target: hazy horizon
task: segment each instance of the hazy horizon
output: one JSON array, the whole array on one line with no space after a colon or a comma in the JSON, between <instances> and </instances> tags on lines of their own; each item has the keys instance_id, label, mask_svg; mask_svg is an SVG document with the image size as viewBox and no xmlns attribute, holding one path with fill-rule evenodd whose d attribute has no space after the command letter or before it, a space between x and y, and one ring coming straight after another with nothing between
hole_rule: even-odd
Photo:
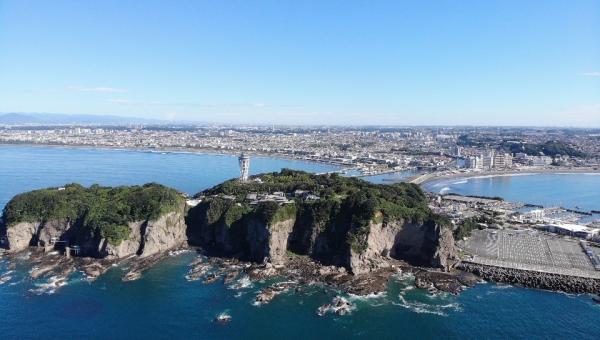
<instances>
[{"instance_id":1,"label":"hazy horizon","mask_svg":"<svg viewBox=\"0 0 600 340\"><path fill-rule=\"evenodd\" d=\"M593 1L555 1L463 2L439 1L412 3L384 2L371 3L357 2L216 2L192 1L127 3L107 0L100 3L1 1L0 12L0 112L51 112L70 114L109 115L163 120L225 124L376 126L471 126L600 127L600 3Z\"/></svg>"}]
</instances>

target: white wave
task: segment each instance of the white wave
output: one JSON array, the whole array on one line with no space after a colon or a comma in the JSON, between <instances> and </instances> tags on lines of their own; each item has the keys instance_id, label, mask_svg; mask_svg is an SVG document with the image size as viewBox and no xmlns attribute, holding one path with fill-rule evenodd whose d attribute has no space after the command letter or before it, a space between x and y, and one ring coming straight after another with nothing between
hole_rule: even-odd
<instances>
[{"instance_id":1,"label":"white wave","mask_svg":"<svg viewBox=\"0 0 600 340\"><path fill-rule=\"evenodd\" d=\"M348 294L348 300L354 303L359 302L366 303L372 307L376 307L384 305L388 303L387 292L382 292L378 293L373 293L366 295L362 295Z\"/></svg>"},{"instance_id":2,"label":"white wave","mask_svg":"<svg viewBox=\"0 0 600 340\"><path fill-rule=\"evenodd\" d=\"M458 181L451 184L453 185L464 184L468 183L468 180L462 180L460 181Z\"/></svg>"},{"instance_id":3,"label":"white wave","mask_svg":"<svg viewBox=\"0 0 600 340\"><path fill-rule=\"evenodd\" d=\"M177 256L182 254L187 253L191 251L190 249L183 249L181 250L171 251L169 252L169 256Z\"/></svg>"},{"instance_id":4,"label":"white wave","mask_svg":"<svg viewBox=\"0 0 600 340\"><path fill-rule=\"evenodd\" d=\"M357 310L357 304L350 302L350 299L346 300L346 299L340 296L336 296L331 303L326 304L322 306L317 309L317 315L323 316L329 313L336 314L341 316L344 315L348 315ZM340 307L337 303L341 303Z\"/></svg>"},{"instance_id":5,"label":"white wave","mask_svg":"<svg viewBox=\"0 0 600 340\"><path fill-rule=\"evenodd\" d=\"M470 177L470 179L483 179L499 177L508 177L525 176L538 175L541 173L532 172L530 173L517 173L497 174L493 174L485 175Z\"/></svg>"},{"instance_id":6,"label":"white wave","mask_svg":"<svg viewBox=\"0 0 600 340\"><path fill-rule=\"evenodd\" d=\"M428 299L432 299L430 300L441 298L445 298L447 297L449 293L437 290L436 291L430 292L426 295Z\"/></svg>"},{"instance_id":7,"label":"white wave","mask_svg":"<svg viewBox=\"0 0 600 340\"><path fill-rule=\"evenodd\" d=\"M231 317L231 316L228 311L228 310L222 312L217 315L217 319L230 319Z\"/></svg>"},{"instance_id":8,"label":"white wave","mask_svg":"<svg viewBox=\"0 0 600 340\"><path fill-rule=\"evenodd\" d=\"M417 313L421 314L425 313L428 314L432 314L442 316L448 316L447 311L462 311L458 303L453 303L442 305L433 304L429 304L417 301L408 301L401 295L399 295L400 303L392 302L392 304L396 305Z\"/></svg>"},{"instance_id":9,"label":"white wave","mask_svg":"<svg viewBox=\"0 0 600 340\"><path fill-rule=\"evenodd\" d=\"M6 274L1 277L0 278L0 285L2 285L8 282L12 279L12 276L8 275L7 276Z\"/></svg>"},{"instance_id":10,"label":"white wave","mask_svg":"<svg viewBox=\"0 0 600 340\"><path fill-rule=\"evenodd\" d=\"M446 186L447 187L442 188L439 192L441 194L445 193L451 190L451 188Z\"/></svg>"},{"instance_id":11,"label":"white wave","mask_svg":"<svg viewBox=\"0 0 600 340\"><path fill-rule=\"evenodd\" d=\"M495 289L506 289L514 287L508 284L504 284L498 283L494 285L490 288Z\"/></svg>"},{"instance_id":12,"label":"white wave","mask_svg":"<svg viewBox=\"0 0 600 340\"><path fill-rule=\"evenodd\" d=\"M232 318L228 310L225 310L217 315L213 320L215 323L224 324L228 323L230 322Z\"/></svg>"},{"instance_id":13,"label":"white wave","mask_svg":"<svg viewBox=\"0 0 600 340\"><path fill-rule=\"evenodd\" d=\"M233 283L228 286L229 289L240 289L251 288L253 285L248 275L243 275L240 279Z\"/></svg>"},{"instance_id":14,"label":"white wave","mask_svg":"<svg viewBox=\"0 0 600 340\"><path fill-rule=\"evenodd\" d=\"M371 293L366 295L362 295L348 294L349 298L347 299L354 301L365 301L374 299L378 299L384 297L386 297L387 293L388 292L380 292L378 293Z\"/></svg>"},{"instance_id":15,"label":"white wave","mask_svg":"<svg viewBox=\"0 0 600 340\"><path fill-rule=\"evenodd\" d=\"M408 285L400 290L400 294L404 295L405 294L409 291L413 290L414 289L416 288L412 285Z\"/></svg>"},{"instance_id":16,"label":"white wave","mask_svg":"<svg viewBox=\"0 0 600 340\"><path fill-rule=\"evenodd\" d=\"M67 284L67 280L65 278L61 278L56 276L51 276L46 283L37 283L34 285L38 288L33 288L29 290L31 292L37 295L48 294L53 294L61 287Z\"/></svg>"}]
</instances>

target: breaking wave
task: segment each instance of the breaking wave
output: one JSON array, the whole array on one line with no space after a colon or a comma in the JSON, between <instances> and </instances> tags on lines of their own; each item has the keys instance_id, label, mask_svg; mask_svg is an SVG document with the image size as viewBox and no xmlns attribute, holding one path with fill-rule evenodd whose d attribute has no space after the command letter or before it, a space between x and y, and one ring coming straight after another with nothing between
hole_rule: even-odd
<instances>
[{"instance_id":1,"label":"breaking wave","mask_svg":"<svg viewBox=\"0 0 600 340\"><path fill-rule=\"evenodd\" d=\"M436 304L429 304L418 301L409 301L400 293L399 298L400 302L392 302L392 304L402 307L416 313L423 314L432 314L442 316L448 316L448 312L453 311L462 311L458 303L452 303L440 305Z\"/></svg>"},{"instance_id":2,"label":"breaking wave","mask_svg":"<svg viewBox=\"0 0 600 340\"><path fill-rule=\"evenodd\" d=\"M68 283L66 279L57 276L53 276L48 279L48 281L44 283L36 283L34 284L36 288L29 289L29 293L30 292L37 295L49 294L48 295L54 294L60 287L64 286Z\"/></svg>"}]
</instances>

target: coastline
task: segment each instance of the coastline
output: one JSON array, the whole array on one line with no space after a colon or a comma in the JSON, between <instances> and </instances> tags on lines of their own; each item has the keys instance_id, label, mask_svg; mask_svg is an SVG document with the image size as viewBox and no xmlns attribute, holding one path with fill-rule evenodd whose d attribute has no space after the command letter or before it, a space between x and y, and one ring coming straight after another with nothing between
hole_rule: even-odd
<instances>
[{"instance_id":1,"label":"coastline","mask_svg":"<svg viewBox=\"0 0 600 340\"><path fill-rule=\"evenodd\" d=\"M12 143L0 142L0 146L15 146L40 147L84 149L119 151L127 151L149 153L163 153L186 154L211 155L224 156L232 156L237 157L241 151L205 149L201 149L181 147L165 148L138 148L98 145L63 144L20 143ZM321 160L308 159L286 155L278 153L271 153L251 151L242 151L252 156L273 158L307 162L320 164L324 164L341 168L340 170L344 168L343 164Z\"/></svg>"},{"instance_id":2,"label":"coastline","mask_svg":"<svg viewBox=\"0 0 600 340\"><path fill-rule=\"evenodd\" d=\"M566 175L573 174L587 174L600 175L600 168L583 167L579 168L569 167L557 167L553 168L529 168L512 170L483 172L455 173L437 175L434 173L424 174L408 179L409 182L421 185L445 180L456 179L489 178L497 177L518 176L541 174L562 174Z\"/></svg>"},{"instance_id":3,"label":"coastline","mask_svg":"<svg viewBox=\"0 0 600 340\"><path fill-rule=\"evenodd\" d=\"M357 166L324 160L310 159L285 154L253 151L225 150L218 150L212 149L180 147L162 148L138 148L98 145L62 144L23 143L8 143L0 141L0 146L17 146L40 147L65 148L75 148L99 150L108 150L140 152L151 153L169 153L190 154L207 155L230 156L237 157L242 152L252 156L259 157L280 159L327 165L338 168L332 171L349 170L356 170L359 174L351 177L365 178L403 172L411 169L395 170L389 170L383 171L373 174L365 174L361 172Z\"/></svg>"}]
</instances>

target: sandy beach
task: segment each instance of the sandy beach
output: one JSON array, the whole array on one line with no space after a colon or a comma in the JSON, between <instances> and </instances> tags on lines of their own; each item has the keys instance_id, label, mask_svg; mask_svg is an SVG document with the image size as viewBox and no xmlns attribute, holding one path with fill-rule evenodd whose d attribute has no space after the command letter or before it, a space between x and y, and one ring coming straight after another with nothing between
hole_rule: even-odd
<instances>
[{"instance_id":1,"label":"sandy beach","mask_svg":"<svg viewBox=\"0 0 600 340\"><path fill-rule=\"evenodd\" d=\"M442 173L438 174L434 173L425 174L414 177L409 180L409 182L421 185L434 181L446 180L446 179L481 178L508 176L529 175L545 173L556 174L587 174L600 175L600 168L594 167L552 167L550 168L526 168L506 170L478 172L468 172Z\"/></svg>"}]
</instances>

